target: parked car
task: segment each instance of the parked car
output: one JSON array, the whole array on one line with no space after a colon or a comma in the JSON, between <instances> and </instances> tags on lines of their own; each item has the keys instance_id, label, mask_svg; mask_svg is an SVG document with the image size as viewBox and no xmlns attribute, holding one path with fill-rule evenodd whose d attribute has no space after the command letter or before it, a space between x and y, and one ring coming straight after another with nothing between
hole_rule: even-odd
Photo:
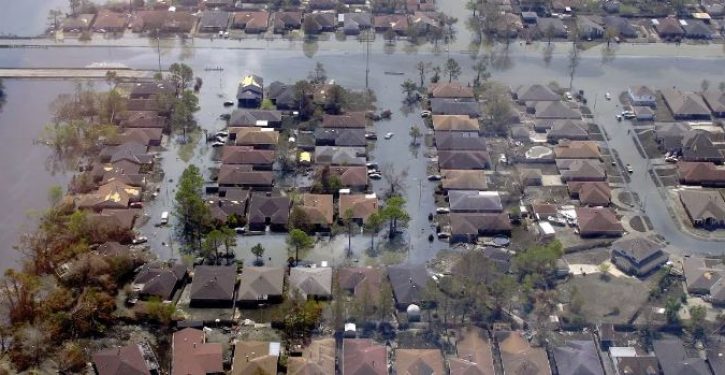
<instances>
[{"instance_id":1,"label":"parked car","mask_svg":"<svg viewBox=\"0 0 725 375\"><path fill-rule=\"evenodd\" d=\"M442 179L442 176L440 175L430 175L427 177L429 181L438 181Z\"/></svg>"},{"instance_id":2,"label":"parked car","mask_svg":"<svg viewBox=\"0 0 725 375\"><path fill-rule=\"evenodd\" d=\"M386 133L386 134L384 138L387 140L391 139L394 135L394 133L390 132Z\"/></svg>"},{"instance_id":3,"label":"parked car","mask_svg":"<svg viewBox=\"0 0 725 375\"><path fill-rule=\"evenodd\" d=\"M424 118L426 118L431 117L432 113L431 111L422 111L421 113L421 117Z\"/></svg>"},{"instance_id":4,"label":"parked car","mask_svg":"<svg viewBox=\"0 0 725 375\"><path fill-rule=\"evenodd\" d=\"M223 105L225 106L223 107L229 107L234 105L236 103L233 101L231 101L227 100L229 101L224 101Z\"/></svg>"},{"instance_id":5,"label":"parked car","mask_svg":"<svg viewBox=\"0 0 725 375\"><path fill-rule=\"evenodd\" d=\"M450 209L447 207L437 207L436 209L436 213L439 214L445 214L450 213Z\"/></svg>"},{"instance_id":6,"label":"parked car","mask_svg":"<svg viewBox=\"0 0 725 375\"><path fill-rule=\"evenodd\" d=\"M631 173L629 174L633 173L633 169L631 165L629 164L626 165L626 166L628 173Z\"/></svg>"},{"instance_id":7,"label":"parked car","mask_svg":"<svg viewBox=\"0 0 725 375\"><path fill-rule=\"evenodd\" d=\"M132 244L135 245L137 245L145 243L148 241L148 238L144 236L138 236L132 240Z\"/></svg>"}]
</instances>

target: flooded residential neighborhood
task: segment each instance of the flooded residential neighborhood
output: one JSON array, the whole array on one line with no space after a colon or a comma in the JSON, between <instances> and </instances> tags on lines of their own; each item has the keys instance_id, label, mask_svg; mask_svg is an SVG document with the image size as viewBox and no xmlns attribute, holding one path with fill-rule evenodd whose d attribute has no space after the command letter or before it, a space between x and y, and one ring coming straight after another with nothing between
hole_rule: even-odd
<instances>
[{"instance_id":1,"label":"flooded residential neighborhood","mask_svg":"<svg viewBox=\"0 0 725 375\"><path fill-rule=\"evenodd\" d=\"M0 229L2 331L1 373L158 374L630 374L722 374L722 335L725 232L725 83L722 2L553 2L465 0L153 1L11 1L0 16L0 106L2 218Z\"/></svg>"}]
</instances>

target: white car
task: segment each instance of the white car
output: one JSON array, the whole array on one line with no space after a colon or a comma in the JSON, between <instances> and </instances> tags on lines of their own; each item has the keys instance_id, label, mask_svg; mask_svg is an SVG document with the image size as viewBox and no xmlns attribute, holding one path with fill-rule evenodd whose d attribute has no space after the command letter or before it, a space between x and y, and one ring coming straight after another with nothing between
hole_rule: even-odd
<instances>
[{"instance_id":1,"label":"white car","mask_svg":"<svg viewBox=\"0 0 725 375\"><path fill-rule=\"evenodd\" d=\"M606 92L605 95L605 99L607 100L611 100L611 96L609 92Z\"/></svg>"},{"instance_id":2,"label":"white car","mask_svg":"<svg viewBox=\"0 0 725 375\"><path fill-rule=\"evenodd\" d=\"M138 236L132 240L132 244L135 245L137 245L145 243L148 241L148 238L144 236Z\"/></svg>"},{"instance_id":3,"label":"white car","mask_svg":"<svg viewBox=\"0 0 725 375\"><path fill-rule=\"evenodd\" d=\"M439 214L445 214L450 213L450 209L446 207L437 207L436 209L436 213Z\"/></svg>"},{"instance_id":4,"label":"white car","mask_svg":"<svg viewBox=\"0 0 725 375\"><path fill-rule=\"evenodd\" d=\"M387 140L391 139L394 135L394 133L390 132L389 132L385 134L385 139Z\"/></svg>"},{"instance_id":5,"label":"white car","mask_svg":"<svg viewBox=\"0 0 725 375\"><path fill-rule=\"evenodd\" d=\"M223 142L217 141L211 144L212 147L222 147L226 144Z\"/></svg>"},{"instance_id":6,"label":"white car","mask_svg":"<svg viewBox=\"0 0 725 375\"><path fill-rule=\"evenodd\" d=\"M633 169L631 165L629 164L626 165L626 166L628 173L631 173L629 174L633 173Z\"/></svg>"},{"instance_id":7,"label":"white car","mask_svg":"<svg viewBox=\"0 0 725 375\"><path fill-rule=\"evenodd\" d=\"M368 175L369 178L374 180L378 180L382 179L382 175L379 173L373 173Z\"/></svg>"},{"instance_id":8,"label":"white car","mask_svg":"<svg viewBox=\"0 0 725 375\"><path fill-rule=\"evenodd\" d=\"M426 118L431 117L432 113L431 111L422 111L421 113L421 117L424 118Z\"/></svg>"}]
</instances>

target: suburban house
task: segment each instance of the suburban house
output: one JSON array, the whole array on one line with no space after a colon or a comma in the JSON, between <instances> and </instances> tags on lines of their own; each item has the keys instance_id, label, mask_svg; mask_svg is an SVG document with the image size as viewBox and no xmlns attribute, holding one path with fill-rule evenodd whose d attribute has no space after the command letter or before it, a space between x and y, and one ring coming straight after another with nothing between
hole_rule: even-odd
<instances>
[{"instance_id":1,"label":"suburban house","mask_svg":"<svg viewBox=\"0 0 725 375\"><path fill-rule=\"evenodd\" d=\"M194 274L192 280L190 295L190 305L197 307L224 307L232 305L237 278L236 266L218 266L200 265L194 268Z\"/></svg>"},{"instance_id":2,"label":"suburban house","mask_svg":"<svg viewBox=\"0 0 725 375\"><path fill-rule=\"evenodd\" d=\"M255 149L266 150L272 150L276 148L279 138L279 133L275 130L268 128L245 127L234 130L235 135L234 139L237 146L250 146Z\"/></svg>"},{"instance_id":3,"label":"suburban house","mask_svg":"<svg viewBox=\"0 0 725 375\"><path fill-rule=\"evenodd\" d=\"M236 297L239 305L252 307L256 307L260 304L279 303L283 300L285 270L280 267L245 267L239 280L239 286Z\"/></svg>"},{"instance_id":4,"label":"suburban house","mask_svg":"<svg viewBox=\"0 0 725 375\"><path fill-rule=\"evenodd\" d=\"M725 202L720 192L713 190L683 190L679 192L680 200L692 223L695 227L715 228L725 226Z\"/></svg>"},{"instance_id":5,"label":"suburban house","mask_svg":"<svg viewBox=\"0 0 725 375\"><path fill-rule=\"evenodd\" d=\"M158 31L166 33L191 33L197 21L197 17L190 13L185 11L180 11L170 12L167 10L141 10L135 12L130 24L133 32L151 32Z\"/></svg>"},{"instance_id":6,"label":"suburban house","mask_svg":"<svg viewBox=\"0 0 725 375\"><path fill-rule=\"evenodd\" d=\"M395 369L397 374L445 374L446 371L443 357L439 349L395 349Z\"/></svg>"},{"instance_id":7,"label":"suburban house","mask_svg":"<svg viewBox=\"0 0 725 375\"><path fill-rule=\"evenodd\" d=\"M543 101L541 102L537 102L533 106L533 110L537 119L574 119L579 120L582 118L581 114L578 110L573 108L567 103L560 101Z\"/></svg>"},{"instance_id":8,"label":"suburban house","mask_svg":"<svg viewBox=\"0 0 725 375\"><path fill-rule=\"evenodd\" d=\"M508 214L504 213L450 213L450 243L476 243L479 236L507 235L510 234L512 228Z\"/></svg>"},{"instance_id":9,"label":"suburban house","mask_svg":"<svg viewBox=\"0 0 725 375\"><path fill-rule=\"evenodd\" d=\"M639 37L636 28L625 18L620 16L612 15L608 15L603 18L604 25L606 30L611 28L615 29L617 33L620 37L625 38L633 39Z\"/></svg>"},{"instance_id":10,"label":"suburban house","mask_svg":"<svg viewBox=\"0 0 725 375\"><path fill-rule=\"evenodd\" d=\"M458 339L456 343L457 357L448 359L450 375L466 375L473 374L494 375L494 362L492 350L492 344L485 330L476 327L474 328L467 327L461 330L457 335Z\"/></svg>"},{"instance_id":11,"label":"suburban house","mask_svg":"<svg viewBox=\"0 0 725 375\"><path fill-rule=\"evenodd\" d=\"M503 211L503 205L499 193L495 191L467 191L457 190L448 192L448 198L451 212L468 212L491 213L499 213Z\"/></svg>"},{"instance_id":12,"label":"suburban house","mask_svg":"<svg viewBox=\"0 0 725 375\"><path fill-rule=\"evenodd\" d=\"M72 33L78 33L86 31L90 28L96 15L93 14L79 14L79 15L63 19L60 26L63 32Z\"/></svg>"},{"instance_id":13,"label":"suburban house","mask_svg":"<svg viewBox=\"0 0 725 375\"><path fill-rule=\"evenodd\" d=\"M349 210L352 214L351 218L360 225L366 222L370 215L378 211L378 200L376 194L343 194L339 196L338 209L338 217L344 217Z\"/></svg>"},{"instance_id":14,"label":"suburban house","mask_svg":"<svg viewBox=\"0 0 725 375\"><path fill-rule=\"evenodd\" d=\"M517 331L496 331L494 337L498 343L503 369L506 374L519 374L521 373L539 375L550 375L551 372L545 348L531 346L524 336L523 332Z\"/></svg>"},{"instance_id":15,"label":"suburban house","mask_svg":"<svg viewBox=\"0 0 725 375\"><path fill-rule=\"evenodd\" d=\"M444 151L446 150L438 152L438 164L440 169L476 170L490 169L491 165L490 154L486 151Z\"/></svg>"},{"instance_id":16,"label":"suburban house","mask_svg":"<svg viewBox=\"0 0 725 375\"><path fill-rule=\"evenodd\" d=\"M481 116L481 111L478 102L462 99L433 98L430 100L431 110L434 115L463 115L476 118Z\"/></svg>"},{"instance_id":17,"label":"suburban house","mask_svg":"<svg viewBox=\"0 0 725 375\"><path fill-rule=\"evenodd\" d=\"M337 280L339 287L345 290L350 294L368 301L377 301L380 291L381 285L383 281L383 274L380 269L371 267L342 267L337 272Z\"/></svg>"},{"instance_id":18,"label":"suburban house","mask_svg":"<svg viewBox=\"0 0 725 375\"><path fill-rule=\"evenodd\" d=\"M715 36L720 35L704 22L700 20L690 19L692 20L682 21L680 22L685 22L682 26L686 38L695 39L712 39L715 34Z\"/></svg>"},{"instance_id":19,"label":"suburban house","mask_svg":"<svg viewBox=\"0 0 725 375\"><path fill-rule=\"evenodd\" d=\"M345 13L340 15L341 19L342 17L343 30L346 35L358 35L364 30L371 29L373 26L373 19L372 14L368 13L361 12L359 13Z\"/></svg>"},{"instance_id":20,"label":"suburban house","mask_svg":"<svg viewBox=\"0 0 725 375\"><path fill-rule=\"evenodd\" d=\"M144 265L131 284L133 291L137 292L140 298L146 299L152 297L157 297L164 301L171 301L176 291L186 282L187 270L186 265L178 264L171 266L160 263L151 263Z\"/></svg>"},{"instance_id":21,"label":"suburban house","mask_svg":"<svg viewBox=\"0 0 725 375\"><path fill-rule=\"evenodd\" d=\"M396 308L400 310L405 310L410 304L416 304L420 305L425 297L424 291L432 280L424 265L398 265L387 267L387 274L390 281L396 303Z\"/></svg>"},{"instance_id":22,"label":"suburban house","mask_svg":"<svg viewBox=\"0 0 725 375\"><path fill-rule=\"evenodd\" d=\"M613 211L607 208L598 208L581 207L576 208L577 224L580 236L585 237L607 236L609 237L620 236L624 233L624 229L620 221L615 215Z\"/></svg>"},{"instance_id":23,"label":"suburban house","mask_svg":"<svg viewBox=\"0 0 725 375\"><path fill-rule=\"evenodd\" d=\"M682 160L687 161L695 161L721 163L725 160L725 154L716 146L712 142L710 133L696 130L684 134L681 141L681 149L678 150Z\"/></svg>"},{"instance_id":24,"label":"suburban house","mask_svg":"<svg viewBox=\"0 0 725 375\"><path fill-rule=\"evenodd\" d=\"M608 206L611 202L611 189L607 183L603 181L570 181L566 184L571 197L574 199L578 199L582 205L589 206Z\"/></svg>"},{"instance_id":25,"label":"suburban house","mask_svg":"<svg viewBox=\"0 0 725 375\"><path fill-rule=\"evenodd\" d=\"M277 81L268 84L266 97L280 110L290 110L297 107L296 99L296 92L294 86Z\"/></svg>"},{"instance_id":26,"label":"suburban house","mask_svg":"<svg viewBox=\"0 0 725 375\"><path fill-rule=\"evenodd\" d=\"M661 38L668 40L679 40L684 36L684 32L678 19L674 17L668 17L666 18L652 21L655 29Z\"/></svg>"},{"instance_id":27,"label":"suburban house","mask_svg":"<svg viewBox=\"0 0 725 375\"><path fill-rule=\"evenodd\" d=\"M725 186L725 168L717 166L713 163L709 162L679 162L677 165L680 184L687 185L696 185L710 187L721 187Z\"/></svg>"},{"instance_id":28,"label":"suburban house","mask_svg":"<svg viewBox=\"0 0 725 375\"><path fill-rule=\"evenodd\" d=\"M342 345L341 367L342 371L342 375L389 375L387 363L388 356L386 346L375 343L372 339L344 339Z\"/></svg>"},{"instance_id":29,"label":"suburban house","mask_svg":"<svg viewBox=\"0 0 725 375\"><path fill-rule=\"evenodd\" d=\"M280 11L272 14L271 17L271 22L273 26L273 32L277 34L283 34L288 32L292 30L299 30L302 25L303 13L300 11Z\"/></svg>"},{"instance_id":30,"label":"suburban house","mask_svg":"<svg viewBox=\"0 0 725 375\"><path fill-rule=\"evenodd\" d=\"M377 32L385 32L388 30L393 30L396 34L401 35L406 35L409 25L407 15L401 14L384 14L374 16L374 27Z\"/></svg>"},{"instance_id":31,"label":"suburban house","mask_svg":"<svg viewBox=\"0 0 725 375\"><path fill-rule=\"evenodd\" d=\"M140 201L141 197L141 189L117 181L113 181L99 187L97 191L92 193L79 195L75 196L75 206L79 209L85 209L99 212L105 209L124 209L128 208L130 203Z\"/></svg>"},{"instance_id":32,"label":"suburban house","mask_svg":"<svg viewBox=\"0 0 725 375\"><path fill-rule=\"evenodd\" d=\"M562 140L577 140L582 141L591 139L588 130L588 126L583 121L577 120L544 120L536 123L536 125L544 125L540 123L548 123L551 125L547 134L547 141L551 143L557 143Z\"/></svg>"},{"instance_id":33,"label":"suburban house","mask_svg":"<svg viewBox=\"0 0 725 375\"><path fill-rule=\"evenodd\" d=\"M332 298L332 268L328 267L294 267L290 269L289 283L291 292L296 290L305 299L311 299L322 300Z\"/></svg>"},{"instance_id":34,"label":"suburban house","mask_svg":"<svg viewBox=\"0 0 725 375\"><path fill-rule=\"evenodd\" d=\"M368 184L368 169L364 166L323 166L317 169L321 170L325 168L329 168L328 170L331 176L335 176L339 178L342 185L342 187L351 189L352 191L361 192L366 191Z\"/></svg>"},{"instance_id":35,"label":"suburban house","mask_svg":"<svg viewBox=\"0 0 725 375\"><path fill-rule=\"evenodd\" d=\"M438 150L451 151L485 151L487 148L485 138L480 137L476 132L456 132L442 131L440 132L435 132L434 141L435 145Z\"/></svg>"},{"instance_id":36,"label":"suburban house","mask_svg":"<svg viewBox=\"0 0 725 375\"><path fill-rule=\"evenodd\" d=\"M199 32L214 33L221 31L225 31L228 27L231 14L230 12L215 10L207 10L202 12L200 20L199 19L198 30Z\"/></svg>"},{"instance_id":37,"label":"suburban house","mask_svg":"<svg viewBox=\"0 0 725 375\"><path fill-rule=\"evenodd\" d=\"M701 93L706 103L715 117L725 117L725 91L719 90L708 90Z\"/></svg>"},{"instance_id":38,"label":"suburban house","mask_svg":"<svg viewBox=\"0 0 725 375\"><path fill-rule=\"evenodd\" d=\"M91 29L93 32L108 33L122 33L127 27L130 18L127 15L104 9L101 9L96 16Z\"/></svg>"},{"instance_id":39,"label":"suburban house","mask_svg":"<svg viewBox=\"0 0 725 375\"><path fill-rule=\"evenodd\" d=\"M681 374L696 375L708 375L712 373L706 361L695 354L690 355L686 353L683 341L679 338L656 340L652 343L655 355L659 362L663 375L677 375Z\"/></svg>"},{"instance_id":40,"label":"suburban house","mask_svg":"<svg viewBox=\"0 0 725 375\"><path fill-rule=\"evenodd\" d=\"M710 110L705 103L702 97L692 92L685 92L675 89L663 89L661 92L665 103L675 119L680 120L708 120L711 118L710 114Z\"/></svg>"},{"instance_id":41,"label":"suburban house","mask_svg":"<svg viewBox=\"0 0 725 375\"><path fill-rule=\"evenodd\" d=\"M339 129L346 128L363 129L367 126L369 121L364 112L350 112L350 113L339 115L331 115L327 114L323 115L322 122L319 127L330 129L330 128Z\"/></svg>"},{"instance_id":42,"label":"suburban house","mask_svg":"<svg viewBox=\"0 0 725 375\"><path fill-rule=\"evenodd\" d=\"M616 240L611 246L611 257L612 263L626 273L634 275L639 277L647 275L666 263L669 258L668 254L663 250L663 245L645 237L639 236Z\"/></svg>"},{"instance_id":43,"label":"suburban house","mask_svg":"<svg viewBox=\"0 0 725 375\"><path fill-rule=\"evenodd\" d=\"M138 128L154 128L161 129L164 131L168 131L168 123L166 118L162 116L159 116L158 112L150 111L128 111L120 118L120 127L125 129Z\"/></svg>"},{"instance_id":44,"label":"suburban house","mask_svg":"<svg viewBox=\"0 0 725 375\"><path fill-rule=\"evenodd\" d=\"M553 151L556 159L601 159L601 153L598 144L592 141L577 141L561 140Z\"/></svg>"},{"instance_id":45,"label":"suburban house","mask_svg":"<svg viewBox=\"0 0 725 375\"><path fill-rule=\"evenodd\" d=\"M220 167L217 180L219 187L230 187L253 188L256 190L271 190L274 184L274 173L271 171L255 171L251 165L231 165L225 164Z\"/></svg>"},{"instance_id":46,"label":"suburban house","mask_svg":"<svg viewBox=\"0 0 725 375\"><path fill-rule=\"evenodd\" d=\"M262 127L277 128L281 126L282 119L282 115L280 111L272 110L239 109L238 109L232 112L228 125L233 131L234 128L251 127ZM231 133L229 138L233 139L236 135L235 133Z\"/></svg>"},{"instance_id":47,"label":"suburban house","mask_svg":"<svg viewBox=\"0 0 725 375\"><path fill-rule=\"evenodd\" d=\"M433 128L437 134L440 132L473 132L477 134L479 130L479 125L477 120L465 115L432 115Z\"/></svg>"},{"instance_id":48,"label":"suburban house","mask_svg":"<svg viewBox=\"0 0 725 375\"><path fill-rule=\"evenodd\" d=\"M543 17L538 19L536 26L536 33L539 37L547 40L551 38L568 38L568 33L567 27L560 18L553 18Z\"/></svg>"},{"instance_id":49,"label":"suburban house","mask_svg":"<svg viewBox=\"0 0 725 375\"><path fill-rule=\"evenodd\" d=\"M441 187L445 192L449 192L453 190L472 190L479 191L486 190L488 186L486 176L483 170L468 170L444 169L441 172Z\"/></svg>"},{"instance_id":50,"label":"suburban house","mask_svg":"<svg viewBox=\"0 0 725 375\"><path fill-rule=\"evenodd\" d=\"M539 84L534 84L532 85L526 85L518 87L513 93L513 99L522 105L530 102L538 102L542 101L555 102L561 100L561 96L547 86Z\"/></svg>"},{"instance_id":51,"label":"suburban house","mask_svg":"<svg viewBox=\"0 0 725 375\"><path fill-rule=\"evenodd\" d=\"M660 374L659 364L656 356L652 355L642 355L633 347L609 347L609 354L612 359L616 371L616 375L628 375L630 374L637 375Z\"/></svg>"},{"instance_id":52,"label":"suburban house","mask_svg":"<svg viewBox=\"0 0 725 375\"><path fill-rule=\"evenodd\" d=\"M223 147L221 160L224 165L248 165L252 167L252 170L259 171L271 171L275 160L276 154L275 150L256 150L249 146L233 146L227 145Z\"/></svg>"},{"instance_id":53,"label":"suburban house","mask_svg":"<svg viewBox=\"0 0 725 375\"><path fill-rule=\"evenodd\" d=\"M232 18L231 28L236 29L242 29L249 34L254 34L266 32L269 26L269 13L265 11L256 10L254 11L249 11L235 12Z\"/></svg>"},{"instance_id":54,"label":"suburban house","mask_svg":"<svg viewBox=\"0 0 725 375\"><path fill-rule=\"evenodd\" d=\"M178 375L199 374L210 375L225 374L223 363L223 349L221 343L206 343L206 333L202 330L191 328L185 328L173 334L172 345L172 354L171 375Z\"/></svg>"},{"instance_id":55,"label":"suburban house","mask_svg":"<svg viewBox=\"0 0 725 375\"><path fill-rule=\"evenodd\" d=\"M237 340L234 346L234 353L231 371L231 375L244 375L273 374L277 374L277 365L280 354L281 346L279 342L269 342L255 341Z\"/></svg>"},{"instance_id":56,"label":"suburban house","mask_svg":"<svg viewBox=\"0 0 725 375\"><path fill-rule=\"evenodd\" d=\"M593 340L567 340L564 345L556 346L552 349L554 365L559 375L603 375L605 374L600 361L597 347Z\"/></svg>"},{"instance_id":57,"label":"suburban house","mask_svg":"<svg viewBox=\"0 0 725 375\"><path fill-rule=\"evenodd\" d=\"M267 192L254 192L250 200L248 218L249 231L264 231L268 225L272 231L287 231L291 203L289 197L277 195Z\"/></svg>"},{"instance_id":58,"label":"suburban house","mask_svg":"<svg viewBox=\"0 0 725 375\"><path fill-rule=\"evenodd\" d=\"M472 101L474 100L474 95L473 88L458 82L440 82L436 83L431 83L428 87L427 94L429 98L458 99L468 99Z\"/></svg>"},{"instance_id":59,"label":"suburban house","mask_svg":"<svg viewBox=\"0 0 725 375\"><path fill-rule=\"evenodd\" d=\"M636 117L635 117L637 121L654 121L656 115L655 110L648 106L636 106L632 108L632 109Z\"/></svg>"},{"instance_id":60,"label":"suburban house","mask_svg":"<svg viewBox=\"0 0 725 375\"><path fill-rule=\"evenodd\" d=\"M686 280L687 290L689 294L705 295L709 295L710 302L716 305L721 305L725 304L725 267L721 259L711 258L691 257L684 258L683 263L683 272Z\"/></svg>"},{"instance_id":61,"label":"suburban house","mask_svg":"<svg viewBox=\"0 0 725 375\"><path fill-rule=\"evenodd\" d=\"M337 18L335 13L329 12L315 12L304 14L303 19L305 26L305 32L310 35L317 34L324 32L334 32L337 25Z\"/></svg>"},{"instance_id":62,"label":"suburban house","mask_svg":"<svg viewBox=\"0 0 725 375\"><path fill-rule=\"evenodd\" d=\"M676 122L674 123L655 123L655 139L658 144L661 151L666 152L678 152L681 150L683 137L687 134L693 131L690 125L680 122Z\"/></svg>"},{"instance_id":63,"label":"suburban house","mask_svg":"<svg viewBox=\"0 0 725 375\"><path fill-rule=\"evenodd\" d=\"M127 375L131 374L148 375L158 375L160 370L158 362L153 352L147 343L130 344L122 347L117 347L101 350L93 354L93 366L96 374L101 375Z\"/></svg>"},{"instance_id":64,"label":"suburban house","mask_svg":"<svg viewBox=\"0 0 725 375\"><path fill-rule=\"evenodd\" d=\"M365 147L367 144L367 140L365 137L365 130L356 128L316 128L314 134L316 141L316 145L321 146L338 146L342 147L346 146L355 147Z\"/></svg>"},{"instance_id":65,"label":"suburban house","mask_svg":"<svg viewBox=\"0 0 725 375\"><path fill-rule=\"evenodd\" d=\"M655 91L647 86L641 85L635 86L629 86L627 93L630 101L633 106L648 106L653 108L656 107L657 96Z\"/></svg>"},{"instance_id":66,"label":"suburban house","mask_svg":"<svg viewBox=\"0 0 725 375\"><path fill-rule=\"evenodd\" d=\"M238 106L241 108L257 108L260 106L264 96L263 85L263 78L251 74L244 77L238 85L237 96Z\"/></svg>"},{"instance_id":67,"label":"suburban house","mask_svg":"<svg viewBox=\"0 0 725 375\"><path fill-rule=\"evenodd\" d=\"M301 356L292 356L287 359L287 375L314 375L331 374L335 373L336 363L336 344L334 338L323 338L319 339L313 339L303 351Z\"/></svg>"},{"instance_id":68,"label":"suburban house","mask_svg":"<svg viewBox=\"0 0 725 375\"><path fill-rule=\"evenodd\" d=\"M563 159L561 160L556 160L556 165L564 182L575 181L605 181L607 178L606 172L603 167L601 162L593 159Z\"/></svg>"},{"instance_id":69,"label":"suburban house","mask_svg":"<svg viewBox=\"0 0 725 375\"><path fill-rule=\"evenodd\" d=\"M246 217L246 212L249 195L249 190L243 189L236 189L242 192L239 196L232 199L224 198L206 200L205 202L210 212L212 218L219 224L224 224L231 223L230 220L233 217L236 223L242 222Z\"/></svg>"},{"instance_id":70,"label":"suburban house","mask_svg":"<svg viewBox=\"0 0 725 375\"><path fill-rule=\"evenodd\" d=\"M333 222L334 211L333 196L330 194L319 194L303 193L300 197L295 208L302 210L305 214L308 222L312 228L313 232L328 232Z\"/></svg>"},{"instance_id":71,"label":"suburban house","mask_svg":"<svg viewBox=\"0 0 725 375\"><path fill-rule=\"evenodd\" d=\"M317 146L315 149L315 163L322 165L353 166L366 166L366 157L367 151L365 147L348 147L326 146Z\"/></svg>"}]
</instances>

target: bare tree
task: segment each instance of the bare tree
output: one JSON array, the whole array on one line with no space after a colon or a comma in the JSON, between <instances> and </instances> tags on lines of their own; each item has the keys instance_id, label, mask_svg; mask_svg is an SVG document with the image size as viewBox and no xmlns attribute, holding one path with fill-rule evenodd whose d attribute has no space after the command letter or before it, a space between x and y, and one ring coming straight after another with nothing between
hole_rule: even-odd
<instances>
[{"instance_id":1,"label":"bare tree","mask_svg":"<svg viewBox=\"0 0 725 375\"><path fill-rule=\"evenodd\" d=\"M580 61L580 56L579 56L576 44L574 43L569 53L569 64L568 64L570 80L569 85L569 90L572 90L573 86L573 80L578 66Z\"/></svg>"},{"instance_id":2,"label":"bare tree","mask_svg":"<svg viewBox=\"0 0 725 375\"><path fill-rule=\"evenodd\" d=\"M430 69L431 65L430 63L426 63L422 61L420 61L416 64L416 68L418 72L420 79L420 88L424 87L425 83L425 76L428 70Z\"/></svg>"},{"instance_id":3,"label":"bare tree","mask_svg":"<svg viewBox=\"0 0 725 375\"><path fill-rule=\"evenodd\" d=\"M407 176L407 170L397 171L393 164L389 162L381 166L380 170L383 178L388 184L388 195L392 196L404 189L405 185L405 179Z\"/></svg>"}]
</instances>

